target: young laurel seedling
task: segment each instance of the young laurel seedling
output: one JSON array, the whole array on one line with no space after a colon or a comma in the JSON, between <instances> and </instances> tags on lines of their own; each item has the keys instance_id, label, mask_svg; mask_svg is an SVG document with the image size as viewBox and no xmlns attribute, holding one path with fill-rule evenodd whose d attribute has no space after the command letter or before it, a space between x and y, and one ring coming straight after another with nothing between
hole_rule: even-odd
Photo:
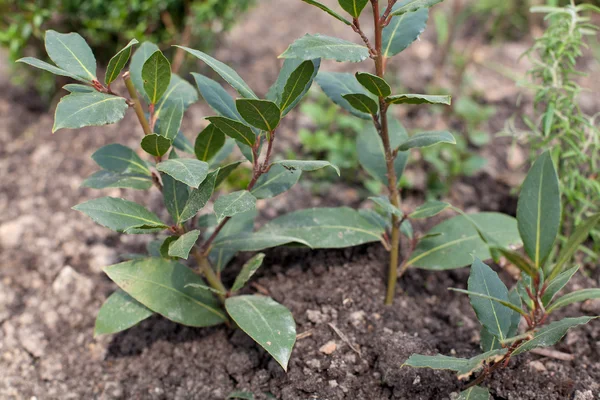
<instances>
[{"instance_id":1,"label":"young laurel seedling","mask_svg":"<svg viewBox=\"0 0 600 400\"><path fill-rule=\"evenodd\" d=\"M547 324L549 317L557 310L568 305L594 298L600 298L600 289L585 289L558 295L578 270L578 266L568 267L569 261L590 232L600 221L600 212L579 225L553 262L549 261L559 229L561 214L561 204L558 177L550 155L547 151L540 156L530 170L523 184L518 204L517 219L526 255L504 247L494 248L521 271L521 278L510 291L491 268L476 258L472 265L467 290L452 289L469 295L472 306L481 324L481 348L484 353L469 359L444 356L412 355L404 365L415 367L452 370L458 372L458 379L469 379L478 374L461 394L460 399L488 400L489 396L488 390L478 385L495 370L506 367L512 357L539 347L552 346L562 338L570 328L587 323L597 317L566 318ZM525 320L528 329L523 333L518 333L521 317ZM487 241L492 246L498 246L492 241Z\"/></svg>"},{"instance_id":2,"label":"young laurel seedling","mask_svg":"<svg viewBox=\"0 0 600 400\"><path fill-rule=\"evenodd\" d=\"M487 231L493 228L495 237L506 245L519 243L515 221L509 217L491 213L482 213L468 217L458 216L439 225L426 235L414 235L409 219L431 217L450 207L448 203L438 202L426 203L410 214L400 210L400 198L399 183L408 159L409 150L441 144L455 144L456 140L450 132L444 131L421 132L409 137L401 123L388 115L389 106L427 104L450 105L450 96L442 96L418 94L393 94L391 86L384 78L387 63L391 57L400 53L416 40L426 27L430 7L442 0L389 0L384 8L379 0L339 0L339 4L353 18L349 20L337 12L314 0L302 0L317 7L353 29L363 41L364 45L318 34L305 36L295 41L280 57L288 59L294 58L307 59L315 57L350 62L358 62L370 58L374 61L375 74L361 71L355 74L322 72L317 76L316 81L333 102L347 110L356 117L372 121L374 127L357 135L357 151L361 165L370 175L387 186L388 197L371 198L384 210L388 218L381 224L391 232L384 234L383 243L390 252L386 305L393 302L397 279L411 266L436 270L463 267L472 261L460 251L470 249L485 258L490 258L489 252L472 225L474 219L481 230ZM374 20L373 42L362 29L359 19L363 10L370 1ZM400 264L401 232L408 242ZM371 215L374 220L379 215Z\"/></svg>"},{"instance_id":3,"label":"young laurel seedling","mask_svg":"<svg viewBox=\"0 0 600 400\"><path fill-rule=\"evenodd\" d=\"M73 207L100 224L115 231L131 234L169 233L168 237L152 248L150 259L144 256L105 268L105 272L121 289L109 297L98 314L95 331L97 335L118 332L131 327L155 313L187 326L204 327L224 323L239 327L269 352L285 370L296 338L295 323L289 310L268 297L237 294L260 266L265 255L258 254L243 266L232 287L227 289L221 280L221 270L238 250L229 238L252 230L257 200L275 196L291 188L298 180L302 171L311 171L332 165L326 161L272 160L278 124L298 103L310 88L319 67L319 60L291 60L285 64L269 95L270 100L261 100L233 69L200 51L181 48L202 60L235 89L243 97L234 101L218 83L200 74L193 75L203 97L219 115L207 118L209 123L191 145L180 131L184 111L199 98L193 86L172 72L170 64L155 44L143 43L133 56L129 71L122 73L137 41L133 40L109 61L104 84L97 79L95 56L83 38L75 33L63 34L48 30L45 38L47 53L56 66L30 57L20 61L81 82L64 86L70 94L62 98L57 107L53 130L115 123L123 118L128 108L133 108L144 133L140 146L154 161L146 162L132 149L119 144L111 144L96 151L92 157L102 169L84 181L84 186L96 189L111 188L149 189L153 186L162 192L164 204L173 221L167 223L140 204L120 198L104 197L88 201ZM222 182L242 161L221 165L236 144L252 165L252 178L246 189L218 197L214 203L214 214L198 215ZM307 217L290 214L270 227L298 236L275 235L255 238L252 245L259 249L292 242L302 243L302 223ZM129 96L116 94L111 85L121 74ZM191 255L198 265L195 271L182 264ZM180 158L174 149L193 154L196 158ZM319 239L319 235L311 229L309 233ZM332 211L332 218L340 218Z\"/></svg>"}]
</instances>

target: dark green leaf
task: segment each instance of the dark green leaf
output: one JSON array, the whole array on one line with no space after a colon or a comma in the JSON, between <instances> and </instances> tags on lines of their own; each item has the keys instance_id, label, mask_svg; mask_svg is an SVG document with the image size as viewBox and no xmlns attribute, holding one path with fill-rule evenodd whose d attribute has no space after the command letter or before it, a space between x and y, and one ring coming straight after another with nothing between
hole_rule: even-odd
<instances>
[{"instance_id":1,"label":"dark green leaf","mask_svg":"<svg viewBox=\"0 0 600 400\"><path fill-rule=\"evenodd\" d=\"M499 349L501 348L500 340L495 336L490 333L486 328L482 326L480 332L480 343L482 351L486 352Z\"/></svg>"},{"instance_id":2,"label":"dark green leaf","mask_svg":"<svg viewBox=\"0 0 600 400\"><path fill-rule=\"evenodd\" d=\"M399 7L395 8L391 15L395 15L394 16L416 11L423 8L428 8L444 0L410 0L403 3Z\"/></svg>"},{"instance_id":3,"label":"dark green leaf","mask_svg":"<svg viewBox=\"0 0 600 400\"><path fill-rule=\"evenodd\" d=\"M415 12L408 13L392 18L391 22L383 29L382 38L382 52L384 57L391 57L403 51L416 40L417 40L426 27L429 13L427 9L423 9ZM394 6L396 8L402 3L398 3Z\"/></svg>"},{"instance_id":4,"label":"dark green leaf","mask_svg":"<svg viewBox=\"0 0 600 400\"><path fill-rule=\"evenodd\" d=\"M549 283L544 292L542 298L542 302L544 306L548 306L548 305L556 295L570 280L579 269L578 265L560 274L555 278L549 281Z\"/></svg>"},{"instance_id":5,"label":"dark green leaf","mask_svg":"<svg viewBox=\"0 0 600 400\"><path fill-rule=\"evenodd\" d=\"M316 60L307 60L301 63L289 76L286 81L278 103L282 115L286 114L297 104L310 88L320 65L320 59Z\"/></svg>"},{"instance_id":6,"label":"dark green leaf","mask_svg":"<svg viewBox=\"0 0 600 400\"><path fill-rule=\"evenodd\" d=\"M155 108L155 117L160 120L167 109L168 108L175 105L179 106L181 102L185 111L192 103L197 102L198 94L192 85L184 79L175 74L171 74L170 82L164 95L163 95Z\"/></svg>"},{"instance_id":7,"label":"dark green leaf","mask_svg":"<svg viewBox=\"0 0 600 400\"><path fill-rule=\"evenodd\" d=\"M290 45L286 51L279 56L281 58L298 58L304 60L311 60L317 58L335 60L339 62L345 61L352 62L357 62L365 60L369 57L369 50L365 46L337 38L318 34L313 35L308 34L298 39Z\"/></svg>"},{"instance_id":8,"label":"dark green leaf","mask_svg":"<svg viewBox=\"0 0 600 400\"><path fill-rule=\"evenodd\" d=\"M355 76L359 83L364 87L370 92L379 98L383 98L387 97L391 95L391 87L384 79L370 73L358 72Z\"/></svg>"},{"instance_id":9,"label":"dark green leaf","mask_svg":"<svg viewBox=\"0 0 600 400\"><path fill-rule=\"evenodd\" d=\"M227 319L217 300L208 292L204 290L187 286L189 284L204 284L202 279L190 269L178 263L160 258L147 259L130 261L104 268L107 275L125 291L135 299L150 309L175 322L190 326L203 327L219 324L226 321Z\"/></svg>"},{"instance_id":10,"label":"dark green leaf","mask_svg":"<svg viewBox=\"0 0 600 400\"><path fill-rule=\"evenodd\" d=\"M366 5L370 0L338 0L340 6L354 18L358 18Z\"/></svg>"},{"instance_id":11,"label":"dark green leaf","mask_svg":"<svg viewBox=\"0 0 600 400\"><path fill-rule=\"evenodd\" d=\"M192 144L186 136L180 131L173 142L173 147L184 152L191 154L195 154L193 145Z\"/></svg>"},{"instance_id":12,"label":"dark green leaf","mask_svg":"<svg viewBox=\"0 0 600 400\"><path fill-rule=\"evenodd\" d=\"M490 400L490 395L488 389L478 386L473 386L468 389L461 392L456 400Z\"/></svg>"},{"instance_id":13,"label":"dark green leaf","mask_svg":"<svg viewBox=\"0 0 600 400\"><path fill-rule=\"evenodd\" d=\"M584 289L572 292L565 295L553 301L546 311L549 313L555 310L577 302L581 302L592 299L596 299L600 298L600 289L595 289Z\"/></svg>"},{"instance_id":14,"label":"dark green leaf","mask_svg":"<svg viewBox=\"0 0 600 400\"><path fill-rule=\"evenodd\" d=\"M216 237L216 241L222 240L228 237L250 232L254 229L254 221L258 213L257 210L252 210L244 213L238 214L230 218L223 228ZM225 267L237 253L237 249L216 248L214 245L209 254L210 262L217 271L222 271ZM217 226L217 221L213 213L209 215L212 217L212 226ZM209 229L206 233L207 237L212 233Z\"/></svg>"},{"instance_id":15,"label":"dark green leaf","mask_svg":"<svg viewBox=\"0 0 600 400\"><path fill-rule=\"evenodd\" d=\"M264 259L265 255L264 253L258 253L247 262L245 263L240 272L236 278L234 283L231 289L232 292L236 292L243 288L247 282L261 265Z\"/></svg>"},{"instance_id":16,"label":"dark green leaf","mask_svg":"<svg viewBox=\"0 0 600 400\"><path fill-rule=\"evenodd\" d=\"M218 74L227 82L244 98L252 98L256 99L258 98L250 88L243 80L233 69L203 52L182 46L175 46L183 49L204 62Z\"/></svg>"},{"instance_id":17,"label":"dark green leaf","mask_svg":"<svg viewBox=\"0 0 600 400\"><path fill-rule=\"evenodd\" d=\"M364 94L358 93L353 93L349 94L341 95L352 107L361 112L373 115L377 115L379 108L377 102L370 97Z\"/></svg>"},{"instance_id":18,"label":"dark green leaf","mask_svg":"<svg viewBox=\"0 0 600 400\"><path fill-rule=\"evenodd\" d=\"M318 170L327 167L332 167L337 173L339 177L340 171L338 167L334 165L327 161L315 160L279 160L272 163L276 165L280 165L289 170L299 170L308 172Z\"/></svg>"},{"instance_id":19,"label":"dark green leaf","mask_svg":"<svg viewBox=\"0 0 600 400\"><path fill-rule=\"evenodd\" d=\"M109 85L118 78L119 74L125 66L131 55L132 50L132 46L139 43L136 39L132 39L129 43L114 56L110 60L107 67L105 75L105 83Z\"/></svg>"},{"instance_id":20,"label":"dark green leaf","mask_svg":"<svg viewBox=\"0 0 600 400\"><path fill-rule=\"evenodd\" d=\"M216 179L215 186L216 188L244 161L236 161L234 162L226 165L220 168Z\"/></svg>"},{"instance_id":21,"label":"dark green leaf","mask_svg":"<svg viewBox=\"0 0 600 400\"><path fill-rule=\"evenodd\" d=\"M137 203L118 198L104 197L82 203L72 208L87 215L99 224L118 232L124 232L132 228L136 228L145 226L159 228L163 229L167 227L156 215Z\"/></svg>"},{"instance_id":22,"label":"dark green leaf","mask_svg":"<svg viewBox=\"0 0 600 400\"><path fill-rule=\"evenodd\" d=\"M225 306L228 313L238 326L263 348L287 371L287 366L296 338L296 331L295 322L290 311L282 305L267 297L252 295L230 297L226 299Z\"/></svg>"},{"instance_id":23,"label":"dark green leaf","mask_svg":"<svg viewBox=\"0 0 600 400\"><path fill-rule=\"evenodd\" d=\"M365 129L358 134L356 147L360 164L371 176L387 186L388 184L387 168L384 149L382 141L375 127L371 126ZM389 119L389 133L391 147L395 148L408 139L408 136L405 129L396 119ZM407 162L408 156L408 152L399 152L394 161L394 168L396 172L396 176L399 183Z\"/></svg>"},{"instance_id":24,"label":"dark green leaf","mask_svg":"<svg viewBox=\"0 0 600 400\"><path fill-rule=\"evenodd\" d=\"M203 131L199 133L196 139L194 149L197 159L207 162L213 158L225 144L225 135L217 128L213 124L209 124Z\"/></svg>"},{"instance_id":25,"label":"dark green leaf","mask_svg":"<svg viewBox=\"0 0 600 400\"><path fill-rule=\"evenodd\" d=\"M403 221L401 225L400 226L400 232L406 236L408 238L412 240L414 237L414 230L411 222L407 219L408 220Z\"/></svg>"},{"instance_id":26,"label":"dark green leaf","mask_svg":"<svg viewBox=\"0 0 600 400\"><path fill-rule=\"evenodd\" d=\"M171 243L168 248L168 255L172 257L176 257L180 258L187 259L191 250L197 241L201 231L193 230L184 234Z\"/></svg>"},{"instance_id":27,"label":"dark green leaf","mask_svg":"<svg viewBox=\"0 0 600 400\"><path fill-rule=\"evenodd\" d=\"M182 223L182 215L184 208L188 201L190 192L188 186L166 174L161 174L163 185L163 192L162 190L164 204L176 225Z\"/></svg>"},{"instance_id":28,"label":"dark green leaf","mask_svg":"<svg viewBox=\"0 0 600 400\"><path fill-rule=\"evenodd\" d=\"M420 240L408 263L419 268L438 270L457 268L468 265L473 261L473 256L483 260L491 258L490 252L486 243L482 241L481 237L470 221L463 216L459 215L441 223L429 231L430 235L440 233L441 235ZM476 222L482 231L487 235L498 245L503 247L518 246L521 242L515 219L509 216L497 213L480 213L468 215L472 220Z\"/></svg>"},{"instance_id":29,"label":"dark green leaf","mask_svg":"<svg viewBox=\"0 0 600 400\"><path fill-rule=\"evenodd\" d=\"M199 188L191 190L179 217L179 224L187 221L194 217L197 213L200 210L204 207L212 195L215 187L215 183L219 170L217 170L208 174L205 180L201 183Z\"/></svg>"},{"instance_id":30,"label":"dark green leaf","mask_svg":"<svg viewBox=\"0 0 600 400\"><path fill-rule=\"evenodd\" d=\"M158 121L158 133L169 140L173 142L179 133L183 117L184 111L184 106L183 101L179 101L173 103L169 106L161 113L161 117Z\"/></svg>"},{"instance_id":31,"label":"dark green leaf","mask_svg":"<svg viewBox=\"0 0 600 400\"><path fill-rule=\"evenodd\" d=\"M352 23L329 8L322 4L316 1L312 0L301 0L308 4L313 5L319 8L345 24L350 26Z\"/></svg>"},{"instance_id":32,"label":"dark green leaf","mask_svg":"<svg viewBox=\"0 0 600 400\"><path fill-rule=\"evenodd\" d=\"M381 207L382 207L385 212L389 214L393 214L401 218L404 216L404 213L399 209L390 203L389 199L386 197L369 197L369 201L370 200L374 202Z\"/></svg>"},{"instance_id":33,"label":"dark green leaf","mask_svg":"<svg viewBox=\"0 0 600 400\"><path fill-rule=\"evenodd\" d=\"M536 161L530 170L523 184L519 198L517 210L518 227L527 253L537 267L541 267L544 260L550 253L559 230L561 213L561 205L559 185L557 174L549 152L544 152Z\"/></svg>"},{"instance_id":34,"label":"dark green leaf","mask_svg":"<svg viewBox=\"0 0 600 400\"><path fill-rule=\"evenodd\" d=\"M465 367L469 363L469 359L446 356L439 354L434 356L430 356L417 354L412 354L406 362L401 366L409 366L415 368L429 368L439 370L443 370L458 371Z\"/></svg>"},{"instance_id":35,"label":"dark green leaf","mask_svg":"<svg viewBox=\"0 0 600 400\"><path fill-rule=\"evenodd\" d=\"M249 191L243 190L221 196L215 201L214 208L215 213L219 222L227 217L231 217L237 214L255 209L256 205L256 199Z\"/></svg>"},{"instance_id":36,"label":"dark green leaf","mask_svg":"<svg viewBox=\"0 0 600 400\"><path fill-rule=\"evenodd\" d=\"M410 215L409 213L409 218L416 219L425 218L429 218L434 216L440 213L451 206L449 203L440 201L429 201L424 204L420 206L414 211Z\"/></svg>"},{"instance_id":37,"label":"dark green leaf","mask_svg":"<svg viewBox=\"0 0 600 400\"><path fill-rule=\"evenodd\" d=\"M268 172L260 177L250 192L258 199L272 198L288 190L297 183L302 173L302 170L288 169L280 165L275 164L271 166Z\"/></svg>"},{"instance_id":38,"label":"dark green leaf","mask_svg":"<svg viewBox=\"0 0 600 400\"><path fill-rule=\"evenodd\" d=\"M142 69L145 63L152 54L159 50L155 44L148 42L143 42L137 49L134 53L132 57L129 69L130 73L131 79L138 93L142 95L147 102L148 98L145 92L144 87L144 81L142 77Z\"/></svg>"},{"instance_id":39,"label":"dark green leaf","mask_svg":"<svg viewBox=\"0 0 600 400\"><path fill-rule=\"evenodd\" d=\"M159 249L160 256L166 259L170 259L172 258L169 254L169 247L171 243L175 242L178 238L178 236L169 236L164 239Z\"/></svg>"},{"instance_id":40,"label":"dark green leaf","mask_svg":"<svg viewBox=\"0 0 600 400\"><path fill-rule=\"evenodd\" d=\"M390 104L438 104L451 105L451 97L447 95L432 95L410 94L401 94L387 97L386 102Z\"/></svg>"},{"instance_id":41,"label":"dark green leaf","mask_svg":"<svg viewBox=\"0 0 600 400\"><path fill-rule=\"evenodd\" d=\"M494 248L494 250L498 251L512 264L527 274L532 277L537 274L535 267L531 264L532 263L519 253L508 249L500 248Z\"/></svg>"},{"instance_id":42,"label":"dark green leaf","mask_svg":"<svg viewBox=\"0 0 600 400\"><path fill-rule=\"evenodd\" d=\"M554 322L546 326L535 332L532 339L518 346L512 354L514 356L531 350L535 348L552 346L562 339L569 329L576 326L585 324L598 317L580 317L576 318L566 318L562 320Z\"/></svg>"},{"instance_id":43,"label":"dark green leaf","mask_svg":"<svg viewBox=\"0 0 600 400\"><path fill-rule=\"evenodd\" d=\"M151 174L149 168L141 158L131 149L120 144L110 144L99 149L92 155L92 159L102 168L110 171L122 173L135 173L150 176Z\"/></svg>"},{"instance_id":44,"label":"dark green leaf","mask_svg":"<svg viewBox=\"0 0 600 400\"><path fill-rule=\"evenodd\" d=\"M242 120L241 116L238 112L234 101L224 88L217 82L200 74L192 73L198 88L202 96L211 108L221 116L240 121Z\"/></svg>"},{"instance_id":45,"label":"dark green leaf","mask_svg":"<svg viewBox=\"0 0 600 400\"><path fill-rule=\"evenodd\" d=\"M165 137L157 134L153 134L151 135L147 135L142 139L141 144L142 149L151 155L155 156L160 157L167 153L171 146L171 141Z\"/></svg>"},{"instance_id":46,"label":"dark green leaf","mask_svg":"<svg viewBox=\"0 0 600 400\"><path fill-rule=\"evenodd\" d=\"M204 181L208 173L208 163L194 159L171 159L158 163L156 169L167 174L179 181L186 184L191 187L196 188Z\"/></svg>"},{"instance_id":47,"label":"dark green leaf","mask_svg":"<svg viewBox=\"0 0 600 400\"><path fill-rule=\"evenodd\" d=\"M64 86L63 87L63 88L71 93L89 93L96 92L96 90L92 87L87 85L79 84L68 84Z\"/></svg>"},{"instance_id":48,"label":"dark green leaf","mask_svg":"<svg viewBox=\"0 0 600 400\"><path fill-rule=\"evenodd\" d=\"M268 100L246 99L236 99L236 107L239 113L246 122L255 127L262 130L271 132L278 126L281 116L281 112L278 106L274 103Z\"/></svg>"},{"instance_id":49,"label":"dark green leaf","mask_svg":"<svg viewBox=\"0 0 600 400\"><path fill-rule=\"evenodd\" d=\"M89 82L89 79L85 79L64 70L53 65L38 59L31 57L25 57L16 61L21 62L43 70L47 71L56 75L69 77L76 80L83 82Z\"/></svg>"},{"instance_id":50,"label":"dark green leaf","mask_svg":"<svg viewBox=\"0 0 600 400\"><path fill-rule=\"evenodd\" d=\"M398 149L401 151L406 151L413 148L418 148L429 147L437 144L442 143L456 144L456 140L450 132L444 131L433 131L431 132L424 132L416 134L405 141L399 145Z\"/></svg>"},{"instance_id":51,"label":"dark green leaf","mask_svg":"<svg viewBox=\"0 0 600 400\"><path fill-rule=\"evenodd\" d=\"M349 73L322 72L317 75L316 80L319 85L328 97L336 104L358 117L364 119L369 120L373 119L371 115L357 110L342 96L346 94L357 93L367 94L370 93L361 86L353 75Z\"/></svg>"},{"instance_id":52,"label":"dark green leaf","mask_svg":"<svg viewBox=\"0 0 600 400\"><path fill-rule=\"evenodd\" d=\"M522 309L522 302L520 296L516 287L513 287L509 292L508 296L511 303L521 311L513 311L511 318L511 326L507 335L508 338L511 338L517 335L522 315L524 311Z\"/></svg>"},{"instance_id":53,"label":"dark green leaf","mask_svg":"<svg viewBox=\"0 0 600 400\"><path fill-rule=\"evenodd\" d=\"M128 173L121 173L105 170L101 170L88 177L82 184L82 186L94 189L115 188L130 188L140 190L146 190L151 188L153 183L151 177L147 175Z\"/></svg>"},{"instance_id":54,"label":"dark green leaf","mask_svg":"<svg viewBox=\"0 0 600 400\"><path fill-rule=\"evenodd\" d=\"M101 308L95 321L94 336L118 333L134 326L140 322L150 317L154 312L134 299L124 291L118 289L105 301Z\"/></svg>"},{"instance_id":55,"label":"dark green leaf","mask_svg":"<svg viewBox=\"0 0 600 400\"><path fill-rule=\"evenodd\" d=\"M171 75L171 67L169 62L159 49L157 50L146 60L142 68L142 76L145 93L146 93L151 104L157 104L160 99L165 93L170 83Z\"/></svg>"},{"instance_id":56,"label":"dark green leaf","mask_svg":"<svg viewBox=\"0 0 600 400\"><path fill-rule=\"evenodd\" d=\"M207 119L218 128L221 132L230 137L248 146L252 146L256 140L256 136L250 127L240 122L224 117L209 117L205 119Z\"/></svg>"},{"instance_id":57,"label":"dark green leaf","mask_svg":"<svg viewBox=\"0 0 600 400\"><path fill-rule=\"evenodd\" d=\"M56 108L54 125L51 132L64 128L79 128L87 126L98 126L115 123L123 118L128 107L124 98L117 96L96 92L88 93L73 93L63 97Z\"/></svg>"},{"instance_id":58,"label":"dark green leaf","mask_svg":"<svg viewBox=\"0 0 600 400\"><path fill-rule=\"evenodd\" d=\"M80 35L76 33L61 34L53 30L47 30L45 36L45 47L49 57L60 68L87 81L91 81L96 80L96 61L91 49Z\"/></svg>"},{"instance_id":59,"label":"dark green leaf","mask_svg":"<svg viewBox=\"0 0 600 400\"><path fill-rule=\"evenodd\" d=\"M506 349L496 349L479 355L468 359L468 361L463 367L458 370L458 379L462 380L470 378L474 374L481 370L484 364L490 365L493 363L501 361L508 350Z\"/></svg>"}]
</instances>

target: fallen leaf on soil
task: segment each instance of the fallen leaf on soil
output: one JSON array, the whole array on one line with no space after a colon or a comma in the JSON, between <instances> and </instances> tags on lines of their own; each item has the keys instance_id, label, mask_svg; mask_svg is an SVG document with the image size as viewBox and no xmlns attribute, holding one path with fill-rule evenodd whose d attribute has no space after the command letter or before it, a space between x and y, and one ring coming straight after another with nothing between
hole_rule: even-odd
<instances>
[{"instance_id":1,"label":"fallen leaf on soil","mask_svg":"<svg viewBox=\"0 0 600 400\"><path fill-rule=\"evenodd\" d=\"M329 355L333 353L337 348L337 346L335 342L333 341L329 341L324 345L319 348L319 351L327 355Z\"/></svg>"}]
</instances>

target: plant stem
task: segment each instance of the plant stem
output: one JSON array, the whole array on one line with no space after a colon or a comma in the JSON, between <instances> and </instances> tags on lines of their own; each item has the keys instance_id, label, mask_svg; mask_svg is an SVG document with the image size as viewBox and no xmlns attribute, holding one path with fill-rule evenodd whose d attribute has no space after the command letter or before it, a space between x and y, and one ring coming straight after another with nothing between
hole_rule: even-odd
<instances>
[{"instance_id":1,"label":"plant stem","mask_svg":"<svg viewBox=\"0 0 600 400\"><path fill-rule=\"evenodd\" d=\"M397 185L397 178L394 166L394 156L390 141L387 114L387 105L384 98L379 98L380 107L378 128L383 144L387 171L389 198L391 204L400 209L400 194ZM385 305L391 305L393 302L398 274L398 266L400 246L400 229L399 224L400 220L397 216L392 215L391 245L388 276L387 291L385 301ZM382 32L384 22L380 16L379 0L371 0L373 11L375 35L375 57L374 57L377 76L383 79L385 72L384 58L382 52Z\"/></svg>"},{"instance_id":2,"label":"plant stem","mask_svg":"<svg viewBox=\"0 0 600 400\"><path fill-rule=\"evenodd\" d=\"M145 135L151 135L152 131L148 122L146 118L140 101L135 88L131 80L129 72L125 72L123 75L123 79L134 107L137 117L143 130Z\"/></svg>"},{"instance_id":3,"label":"plant stem","mask_svg":"<svg viewBox=\"0 0 600 400\"><path fill-rule=\"evenodd\" d=\"M227 291L221 280L215 273L207 257L199 252L196 247L193 252L193 255L197 262L200 268L201 273L202 272L210 286L214 289L218 291L217 295L222 302L224 302L226 297L221 293L226 293Z\"/></svg>"}]
</instances>

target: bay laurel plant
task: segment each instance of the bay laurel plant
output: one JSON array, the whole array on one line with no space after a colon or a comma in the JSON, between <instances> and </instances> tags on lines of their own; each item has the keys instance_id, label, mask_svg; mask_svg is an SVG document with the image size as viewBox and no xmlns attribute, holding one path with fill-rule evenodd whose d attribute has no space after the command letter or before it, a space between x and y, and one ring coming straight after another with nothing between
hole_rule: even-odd
<instances>
[{"instance_id":1,"label":"bay laurel plant","mask_svg":"<svg viewBox=\"0 0 600 400\"><path fill-rule=\"evenodd\" d=\"M296 338L295 322L289 310L269 297L238 294L262 263L265 254L258 253L245 264L230 287L224 285L220 273L238 250L257 250L293 242L312 247L343 247L363 243L365 235L370 241L381 236L380 230L352 209L312 209L289 214L272 221L259 233L246 240L244 249L235 244L253 229L257 200L270 198L286 191L298 181L302 172L328 167L338 168L325 161L276 160L273 153L278 125L309 90L320 64L318 59L306 61L294 60L285 63L266 100L260 99L232 68L202 52L188 48L183 49L204 62L235 89L241 97L235 101L219 83L203 75L193 74L199 92L218 115L207 118L208 126L198 134L193 145L180 131L184 111L199 98L196 89L184 79L172 73L170 63L156 45L146 42L141 44L127 65L137 40L133 40L109 61L103 84L97 77L95 56L83 38L75 33L63 34L47 30L44 45L54 65L32 58L24 58L18 61L79 81L63 87L70 93L62 98L56 109L53 131L116 123L132 108L144 134L140 141L140 150L109 143L91 156L101 169L85 180L83 186L94 189L123 188L142 190L159 189L171 221L166 221L142 205L122 198L100 197L73 207L111 230L128 234L168 234L166 238L150 246L150 256L137 256L123 263L106 267L104 271L120 288L103 305L96 320L95 335L110 334L127 329L156 313L184 325L202 327L224 324L241 328L271 355L285 370ZM252 177L246 189L221 195L214 202L214 213L199 214L225 179L243 160L227 164L225 160L236 144L252 166ZM319 230L319 222L340 221L333 230ZM114 83L121 76L127 93L116 93ZM351 228L362 233L362 237L343 236L344 231ZM195 260L194 269L185 265L188 258ZM146 152L148 162L137 153ZM185 152L194 157L182 157Z\"/></svg>"},{"instance_id":2,"label":"bay laurel plant","mask_svg":"<svg viewBox=\"0 0 600 400\"><path fill-rule=\"evenodd\" d=\"M476 257L471 267L467 290L451 289L469 295L471 304L481 325L481 346L482 354L468 359L445 356L412 355L406 362L406 366L449 370L457 372L460 380L471 380L459 398L464 399L489 400L489 391L479 385L494 371L506 367L513 357L539 347L551 346L558 342L570 328L587 323L598 317L588 316L562 319L548 323L557 310L574 303L600 297L600 288L584 289L559 295L580 267L569 264L573 255L592 229L600 223L600 213L594 214L578 225L554 261L550 256L558 236L561 217L561 202L559 184L555 167L549 152L545 152L534 163L523 184L519 198L517 212L518 227L524 244L524 254L486 239L489 245L520 270L521 277L510 291L493 270ZM521 319L525 322L526 329L520 333Z\"/></svg>"},{"instance_id":3,"label":"bay laurel plant","mask_svg":"<svg viewBox=\"0 0 600 400\"><path fill-rule=\"evenodd\" d=\"M483 259L491 257L487 247L478 234L477 229L488 232L505 245L520 243L515 220L511 217L494 213L480 213L470 216L460 215L443 222L424 235L413 232L411 220L432 217L451 207L448 203L436 201L426 203L411 212L404 212L401 208L399 184L411 150L443 144L455 144L456 140L449 131L420 132L410 136L400 122L390 115L393 107L424 104L449 105L451 101L449 95L395 94L385 78L386 66L392 57L403 51L416 40L426 27L430 8L442 0L390 0L384 5L380 0L339 0L339 4L348 17L314 0L301 0L322 10L357 33L363 43L361 44L319 34L309 34L295 41L280 57L287 59L310 59L315 57L343 62L359 62L370 58L374 64L374 72L343 73L320 72L315 79L331 100L355 116L372 122L372 128L359 133L356 144L360 163L371 176L387 186L388 197L372 197L388 219L379 223L388 230L382 241L390 253L386 304L392 304L397 280L410 266L438 270L462 267L470 264L469 252L481 255ZM361 15L373 19L373 31L370 36L361 26ZM401 241L406 241L405 251L401 256ZM371 13L364 10L370 2ZM372 219L378 219L377 215L371 214Z\"/></svg>"}]
</instances>

